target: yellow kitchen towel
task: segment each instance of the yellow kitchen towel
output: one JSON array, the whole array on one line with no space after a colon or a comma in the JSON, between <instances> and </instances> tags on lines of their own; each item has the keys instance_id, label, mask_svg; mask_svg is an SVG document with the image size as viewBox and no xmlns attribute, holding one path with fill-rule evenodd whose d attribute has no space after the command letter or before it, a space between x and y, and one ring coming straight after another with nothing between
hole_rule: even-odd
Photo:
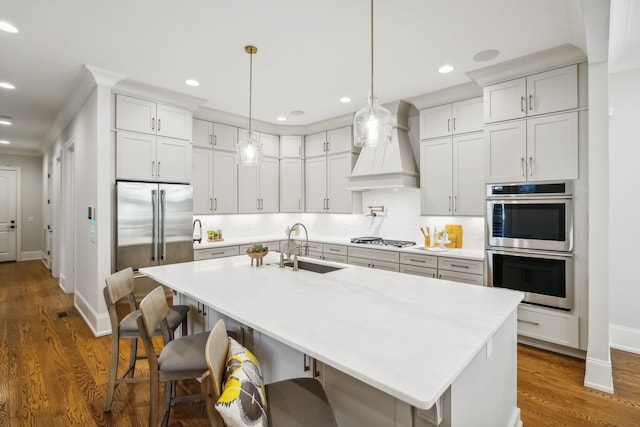
<instances>
[{"instance_id":1,"label":"yellow kitchen towel","mask_svg":"<svg viewBox=\"0 0 640 427\"><path fill-rule=\"evenodd\" d=\"M448 236L451 243L445 244L445 247L452 248L461 248L463 240L462 230L462 226L457 224L446 224L445 228L447 232Z\"/></svg>"}]
</instances>

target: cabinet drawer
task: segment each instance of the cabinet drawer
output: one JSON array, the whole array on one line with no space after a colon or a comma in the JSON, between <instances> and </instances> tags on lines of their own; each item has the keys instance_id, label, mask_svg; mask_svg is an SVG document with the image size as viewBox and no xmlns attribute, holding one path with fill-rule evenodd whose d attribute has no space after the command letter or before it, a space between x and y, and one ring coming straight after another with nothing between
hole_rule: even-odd
<instances>
[{"instance_id":1,"label":"cabinet drawer","mask_svg":"<svg viewBox=\"0 0 640 427\"><path fill-rule=\"evenodd\" d=\"M194 261L202 260L227 257L239 255L239 246L229 246L227 247L213 248L203 249L199 249L194 251Z\"/></svg>"},{"instance_id":2,"label":"cabinet drawer","mask_svg":"<svg viewBox=\"0 0 640 427\"><path fill-rule=\"evenodd\" d=\"M330 253L325 252L322 257L322 259L329 261L343 263L347 264L348 260L347 255L342 255Z\"/></svg>"},{"instance_id":3,"label":"cabinet drawer","mask_svg":"<svg viewBox=\"0 0 640 427\"><path fill-rule=\"evenodd\" d=\"M424 267L429 267L435 269L438 267L438 260L436 256L425 255L421 254L405 253L400 253L400 263L408 265Z\"/></svg>"},{"instance_id":4,"label":"cabinet drawer","mask_svg":"<svg viewBox=\"0 0 640 427\"><path fill-rule=\"evenodd\" d=\"M399 272L399 264L396 262L392 262L373 259L367 258L361 258L349 256L348 259L348 263L352 265L390 271Z\"/></svg>"},{"instance_id":5,"label":"cabinet drawer","mask_svg":"<svg viewBox=\"0 0 640 427\"><path fill-rule=\"evenodd\" d=\"M322 252L312 251L310 251L308 255L308 257L309 257L321 260L323 259L323 255Z\"/></svg>"},{"instance_id":6,"label":"cabinet drawer","mask_svg":"<svg viewBox=\"0 0 640 427\"><path fill-rule=\"evenodd\" d=\"M327 244L323 244L323 253L326 255L342 255L346 256L348 255L347 246L341 245Z\"/></svg>"},{"instance_id":7,"label":"cabinet drawer","mask_svg":"<svg viewBox=\"0 0 640 427\"><path fill-rule=\"evenodd\" d=\"M360 248L358 247L348 247L348 256L368 259L382 261L399 263L399 252L380 250Z\"/></svg>"},{"instance_id":8,"label":"cabinet drawer","mask_svg":"<svg viewBox=\"0 0 640 427\"><path fill-rule=\"evenodd\" d=\"M438 257L438 269L452 271L475 274L484 275L483 261L479 261L462 259L442 257Z\"/></svg>"},{"instance_id":9,"label":"cabinet drawer","mask_svg":"<svg viewBox=\"0 0 640 427\"><path fill-rule=\"evenodd\" d=\"M412 265L404 264L400 264L399 269L400 273L410 274L427 277L437 278L437 268L432 268Z\"/></svg>"},{"instance_id":10,"label":"cabinet drawer","mask_svg":"<svg viewBox=\"0 0 640 427\"><path fill-rule=\"evenodd\" d=\"M483 275L479 274L473 274L455 271L439 270L438 277L439 279L477 285L484 285Z\"/></svg>"},{"instance_id":11,"label":"cabinet drawer","mask_svg":"<svg viewBox=\"0 0 640 427\"><path fill-rule=\"evenodd\" d=\"M579 344L579 325L577 316L567 313L558 312L554 310L547 310L540 308L521 305L518 309L517 320L518 334L571 347L578 348Z\"/></svg>"}]
</instances>

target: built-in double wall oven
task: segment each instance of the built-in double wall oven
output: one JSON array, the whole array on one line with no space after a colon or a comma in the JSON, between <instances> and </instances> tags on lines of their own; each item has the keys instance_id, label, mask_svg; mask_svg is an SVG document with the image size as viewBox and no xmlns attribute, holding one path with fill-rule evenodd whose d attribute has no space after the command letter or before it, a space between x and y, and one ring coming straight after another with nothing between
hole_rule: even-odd
<instances>
[{"instance_id":1,"label":"built-in double wall oven","mask_svg":"<svg viewBox=\"0 0 640 427\"><path fill-rule=\"evenodd\" d=\"M567 310L573 309L574 303L573 231L573 189L572 182L557 182L555 183L537 183L491 184L487 186L486 202L487 250L488 281L490 286L519 290L525 293L524 302Z\"/></svg>"}]
</instances>

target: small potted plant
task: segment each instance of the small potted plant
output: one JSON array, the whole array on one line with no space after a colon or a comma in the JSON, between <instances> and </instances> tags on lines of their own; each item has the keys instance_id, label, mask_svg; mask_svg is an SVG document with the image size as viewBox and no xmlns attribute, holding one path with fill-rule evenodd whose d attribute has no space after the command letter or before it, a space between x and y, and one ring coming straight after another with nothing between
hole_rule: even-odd
<instances>
[{"instance_id":1,"label":"small potted plant","mask_svg":"<svg viewBox=\"0 0 640 427\"><path fill-rule=\"evenodd\" d=\"M207 237L208 241L214 241L215 237L215 231L213 230L207 230Z\"/></svg>"}]
</instances>

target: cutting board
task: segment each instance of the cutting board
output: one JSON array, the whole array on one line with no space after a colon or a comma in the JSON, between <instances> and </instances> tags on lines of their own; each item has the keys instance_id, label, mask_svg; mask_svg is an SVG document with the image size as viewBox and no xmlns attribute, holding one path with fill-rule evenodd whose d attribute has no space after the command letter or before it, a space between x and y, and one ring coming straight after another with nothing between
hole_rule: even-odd
<instances>
[{"instance_id":1,"label":"cutting board","mask_svg":"<svg viewBox=\"0 0 640 427\"><path fill-rule=\"evenodd\" d=\"M462 230L462 226L457 224L446 224L445 226L448 236L450 243L444 245L445 247L452 248L461 248L463 240Z\"/></svg>"}]
</instances>

